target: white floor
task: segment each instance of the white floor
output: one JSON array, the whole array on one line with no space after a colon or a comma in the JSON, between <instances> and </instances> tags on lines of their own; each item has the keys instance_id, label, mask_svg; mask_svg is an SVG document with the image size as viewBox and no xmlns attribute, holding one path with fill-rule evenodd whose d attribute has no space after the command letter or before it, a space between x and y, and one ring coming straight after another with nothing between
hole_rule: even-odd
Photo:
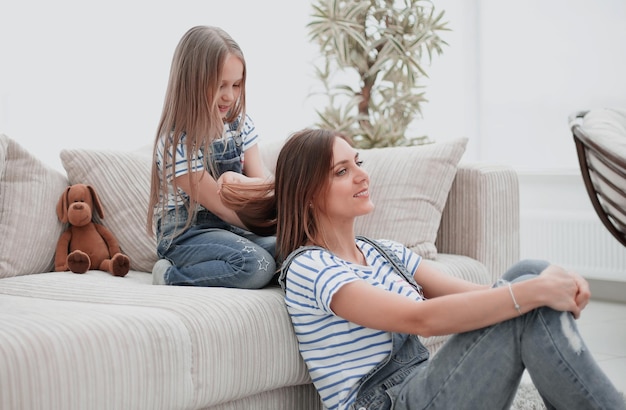
<instances>
[{"instance_id":1,"label":"white floor","mask_svg":"<svg viewBox=\"0 0 626 410\"><path fill-rule=\"evenodd\" d=\"M602 301L592 299L577 322L581 333L588 347L601 367L619 390L626 393L626 304ZM529 380L527 373L523 379Z\"/></svg>"},{"instance_id":2,"label":"white floor","mask_svg":"<svg viewBox=\"0 0 626 410\"><path fill-rule=\"evenodd\" d=\"M587 345L599 364L619 390L626 393L626 304L607 302L592 299L578 321L580 331Z\"/></svg>"}]
</instances>

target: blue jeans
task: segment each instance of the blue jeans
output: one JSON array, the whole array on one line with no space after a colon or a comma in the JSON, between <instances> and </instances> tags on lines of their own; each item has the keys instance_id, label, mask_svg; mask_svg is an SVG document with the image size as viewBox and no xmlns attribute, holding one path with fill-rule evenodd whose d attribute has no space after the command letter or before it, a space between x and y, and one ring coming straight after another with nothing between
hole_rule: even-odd
<instances>
[{"instance_id":1,"label":"blue jeans","mask_svg":"<svg viewBox=\"0 0 626 410\"><path fill-rule=\"evenodd\" d=\"M193 224L182 233L175 235L184 226L187 216L186 209L179 210L177 215L173 210L157 223L157 252L160 258L168 259L173 264L164 274L165 283L169 285L182 285L255 289L262 288L270 283L276 271L276 265L274 260L276 240L274 236L262 237L226 223L208 211L204 210L198 213Z\"/></svg>"},{"instance_id":2,"label":"blue jeans","mask_svg":"<svg viewBox=\"0 0 626 410\"><path fill-rule=\"evenodd\" d=\"M536 309L521 316L489 327L452 336L432 359L410 364L409 374L396 377L399 372L406 372L405 367L391 372L379 371L361 389L351 409L385 410L434 409L508 409L512 403L523 373L526 368L548 409L626 409L623 398L599 367L585 345L577 329L575 321L570 313L556 311L546 307ZM506 281L515 281L527 279L541 272L548 264L542 261L526 260L515 265L501 277ZM416 351L415 343L405 343L401 350Z\"/></svg>"}]
</instances>

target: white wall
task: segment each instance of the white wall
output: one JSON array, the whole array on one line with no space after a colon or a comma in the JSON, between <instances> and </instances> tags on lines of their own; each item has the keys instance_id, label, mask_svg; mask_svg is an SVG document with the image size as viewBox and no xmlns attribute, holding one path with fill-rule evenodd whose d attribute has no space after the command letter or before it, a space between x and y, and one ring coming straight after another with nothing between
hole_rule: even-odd
<instances>
[{"instance_id":1,"label":"white wall","mask_svg":"<svg viewBox=\"0 0 626 410\"><path fill-rule=\"evenodd\" d=\"M0 0L0 131L15 139L37 156L54 167L63 170L58 156L61 149L69 147L130 149L151 144L160 114L172 56L177 43L186 30L196 25L217 25L228 31L242 46L248 63L248 110L267 139L280 138L313 122L315 115L306 98L309 92L312 72L309 63L315 50L307 41L305 27L309 12L308 3L285 1L237 1L215 2L182 0L177 2L113 0L95 3L71 0L21 2Z\"/></svg>"},{"instance_id":2,"label":"white wall","mask_svg":"<svg viewBox=\"0 0 626 410\"><path fill-rule=\"evenodd\" d=\"M19 2L0 0L0 132L9 135L52 166L61 168L58 152L65 147L105 148L133 148L151 144L160 112L172 54L181 35L194 24L222 25L240 43L246 55L249 71L249 111L266 139L282 139L295 130L315 123L314 102L306 97L317 83L311 66L318 49L309 42L305 26L311 11L310 2L279 0L235 0L220 2L182 0L177 2L113 0L94 4L73 0ZM444 10L451 31L443 36L449 44L442 56L435 56L426 84L428 102L424 107L424 119L411 129L439 141L464 135L470 139L465 159L503 162L521 169L577 168L566 116L575 110L612 105L626 106L626 55L623 51L626 39L626 2L618 0L581 1L443 0L435 2L437 10Z\"/></svg>"},{"instance_id":3,"label":"white wall","mask_svg":"<svg viewBox=\"0 0 626 410\"><path fill-rule=\"evenodd\" d=\"M626 249L604 226L592 207L579 173L536 173L524 172L519 174L520 192L520 258L544 259L578 272L589 278L601 280L626 282ZM626 295L620 299L626 302Z\"/></svg>"},{"instance_id":4,"label":"white wall","mask_svg":"<svg viewBox=\"0 0 626 410\"><path fill-rule=\"evenodd\" d=\"M581 0L521 1L479 1L481 12L480 30L481 58L480 72L481 92L481 157L491 159L499 158L519 168L531 169L578 168L572 136L567 125L567 117L577 110L609 106L626 107L626 23L626 2L622 0L600 0L591 2Z\"/></svg>"},{"instance_id":5,"label":"white wall","mask_svg":"<svg viewBox=\"0 0 626 410\"><path fill-rule=\"evenodd\" d=\"M466 135L470 139L466 158L502 162L521 170L567 170L578 169L573 141L568 125L568 116L576 111L600 107L626 107L626 23L626 2L622 0L602 0L591 2L580 0L530 0L521 2L509 0L443 0L434 2L445 11L453 31L446 37L450 45L441 58L435 59L431 73L431 83L427 91L430 102L424 110L426 130L437 139L450 135Z\"/></svg>"},{"instance_id":6,"label":"white wall","mask_svg":"<svg viewBox=\"0 0 626 410\"><path fill-rule=\"evenodd\" d=\"M159 117L173 50L186 29L199 24L218 25L230 32L243 48L249 68L248 109L266 140L284 139L289 133L315 123L314 102L306 97L318 85L311 66L318 50L308 40L306 27L311 9L310 2L281 0L180 1L112 0L93 5L77 0L0 1L0 132L9 135L45 162L62 171L59 155L61 148L134 149L151 144ZM411 131L439 141L464 136L470 138L464 161L489 161L511 165L520 171L523 237L522 257L542 257L568 264L568 257L555 253L537 254L535 233L524 229L538 215L574 213L578 219L595 217L580 184L568 177L579 170L567 121L568 115L577 110L607 106L626 107L626 2L622 0L561 0L516 2L511 0L437 0L436 10L444 10L451 31L443 36L449 44L442 56L435 56L425 86L429 102L423 107L424 119L413 126ZM623 262L598 272L596 277L626 271ZM576 249L592 249L593 237L576 239ZM568 178L567 187L551 183L560 172ZM543 180L545 174L551 182L549 190L534 182ZM617 247L613 253L625 252Z\"/></svg>"}]
</instances>

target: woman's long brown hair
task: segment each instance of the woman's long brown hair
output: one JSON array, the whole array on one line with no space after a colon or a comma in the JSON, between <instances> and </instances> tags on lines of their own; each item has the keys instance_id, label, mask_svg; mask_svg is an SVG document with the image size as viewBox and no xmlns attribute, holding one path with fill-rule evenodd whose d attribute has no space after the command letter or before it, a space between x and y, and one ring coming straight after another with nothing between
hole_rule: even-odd
<instances>
[{"instance_id":1,"label":"woman's long brown hair","mask_svg":"<svg viewBox=\"0 0 626 410\"><path fill-rule=\"evenodd\" d=\"M329 185L329 178L332 165L334 140L338 137L350 141L342 134L335 131L316 129L305 129L294 134L286 141L279 154L276 167L274 184L251 187L231 184L222 188L222 199L225 204L235 210L244 224L253 232L265 235L276 233L277 239L277 260L281 261L297 248L309 242L313 243L320 235L316 214L320 207L316 205L316 200L321 200Z\"/></svg>"},{"instance_id":2,"label":"woman's long brown hair","mask_svg":"<svg viewBox=\"0 0 626 410\"><path fill-rule=\"evenodd\" d=\"M236 212L239 218L250 231L258 235L265 236L276 235L276 203L273 183L254 185L248 185L232 183L222 185L220 195L223 203L228 207Z\"/></svg>"}]
</instances>

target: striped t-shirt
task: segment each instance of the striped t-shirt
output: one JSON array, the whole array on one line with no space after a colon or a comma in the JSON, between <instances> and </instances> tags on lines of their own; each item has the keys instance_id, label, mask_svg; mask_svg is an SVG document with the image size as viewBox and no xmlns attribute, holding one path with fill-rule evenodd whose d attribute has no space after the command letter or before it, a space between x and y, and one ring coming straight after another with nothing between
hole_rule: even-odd
<instances>
[{"instance_id":1,"label":"striped t-shirt","mask_svg":"<svg viewBox=\"0 0 626 410\"><path fill-rule=\"evenodd\" d=\"M168 153L168 160L164 161L164 152L165 136L161 136L156 159L160 177L164 162L166 167L167 171L166 177L169 185L167 201L167 209L174 209L177 205L187 200L187 194L179 188L178 196L172 191L170 182L174 177L178 177L191 172L201 171L205 169L206 165L204 154L200 149L190 153L185 146L185 135L183 135L176 147L176 163L172 164L173 152ZM259 137L255 125L250 117L247 114L241 131L237 131L237 127L239 123L239 118L232 123L224 123L224 132L221 140L226 141L231 138L239 141L242 145L241 161L243 161L245 151L254 145L258 143ZM188 166L188 158L191 158L191 167Z\"/></svg>"},{"instance_id":2,"label":"striped t-shirt","mask_svg":"<svg viewBox=\"0 0 626 410\"><path fill-rule=\"evenodd\" d=\"M368 266L357 265L343 260L324 250L318 249L307 250L296 257L289 266L285 283L286 293L285 298L287 307L299 344L299 350L308 368L311 378L327 409L346 409L355 399L357 382L391 353L391 333L367 328L343 319L332 312L330 306L333 295L345 284L358 280L364 280L373 285L420 301L421 295L393 269L392 265L369 244L357 239L357 244L365 256ZM395 241L379 240L394 251L410 272L415 272L422 258Z\"/></svg>"}]
</instances>

